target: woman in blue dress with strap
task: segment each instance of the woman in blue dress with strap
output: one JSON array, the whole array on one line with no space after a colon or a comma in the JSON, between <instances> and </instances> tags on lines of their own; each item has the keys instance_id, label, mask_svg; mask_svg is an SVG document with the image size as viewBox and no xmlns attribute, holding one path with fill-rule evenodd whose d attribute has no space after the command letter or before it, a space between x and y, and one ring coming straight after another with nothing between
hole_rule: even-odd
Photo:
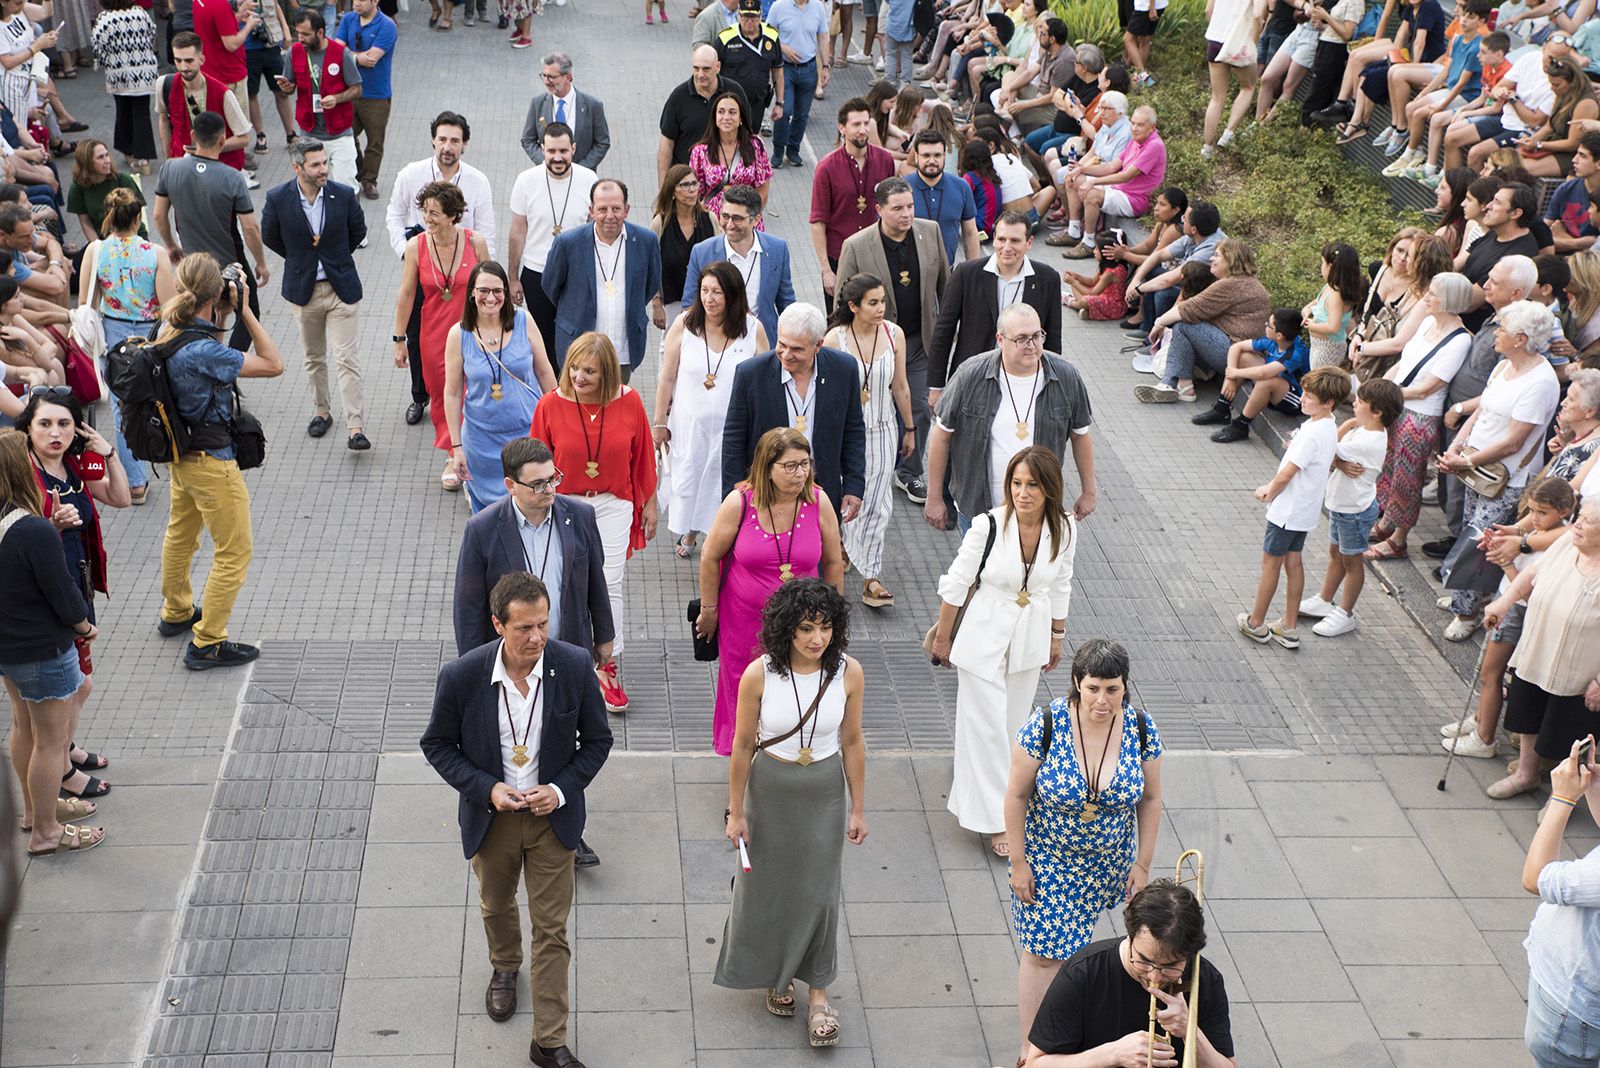
<instances>
[{"instance_id":1,"label":"woman in blue dress with strap","mask_svg":"<svg viewBox=\"0 0 1600 1068\"><path fill-rule=\"evenodd\" d=\"M1095 638L1079 648L1073 658L1070 696L1036 709L1017 735L1005 800L1005 822L1010 854L1013 922L1022 951L1019 975L1019 1012L1023 1047L1043 996L1062 963L1090 942L1100 913L1120 905L1148 883L1160 819L1162 742L1151 716L1128 703L1129 657L1120 643Z\"/></svg>"},{"instance_id":2,"label":"woman in blue dress with strap","mask_svg":"<svg viewBox=\"0 0 1600 1068\"><path fill-rule=\"evenodd\" d=\"M497 262L484 261L474 267L468 279L468 297L460 323L449 328L445 352L445 412L450 434L450 467L466 486L470 508L474 514L506 495L500 457L503 446L512 439L527 436L537 402L545 391L555 388L556 379L538 331L529 329L528 313L510 302L508 273Z\"/></svg>"}]
</instances>

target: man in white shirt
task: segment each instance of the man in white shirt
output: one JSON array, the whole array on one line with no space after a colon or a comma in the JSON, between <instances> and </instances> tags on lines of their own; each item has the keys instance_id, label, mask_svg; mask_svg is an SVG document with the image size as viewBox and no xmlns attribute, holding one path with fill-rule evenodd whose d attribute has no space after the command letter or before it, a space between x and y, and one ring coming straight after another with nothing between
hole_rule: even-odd
<instances>
[{"instance_id":1,"label":"man in white shirt","mask_svg":"<svg viewBox=\"0 0 1600 1068\"><path fill-rule=\"evenodd\" d=\"M544 162L522 172L515 181L510 200L512 219L508 242L508 262L520 268L510 285L513 301L526 305L542 336L546 353L554 352L556 308L542 289L542 275L552 244L563 230L586 222L588 196L598 177L592 169L573 162L575 146L571 128L562 123L550 122L543 129L541 150Z\"/></svg>"},{"instance_id":2,"label":"man in white shirt","mask_svg":"<svg viewBox=\"0 0 1600 1068\"><path fill-rule=\"evenodd\" d=\"M433 119L430 129L434 151L432 156L406 165L396 176L386 214L389 241L396 255L403 258L407 242L422 231L421 210L416 198L423 188L434 181L448 181L459 187L468 205L459 225L484 237L491 259L495 254L496 234L492 190L488 179L481 171L461 161L470 140L470 127L463 116L446 110ZM404 415L408 426L420 423L430 400L422 376L420 347L422 290L419 285L407 329L413 398Z\"/></svg>"}]
</instances>

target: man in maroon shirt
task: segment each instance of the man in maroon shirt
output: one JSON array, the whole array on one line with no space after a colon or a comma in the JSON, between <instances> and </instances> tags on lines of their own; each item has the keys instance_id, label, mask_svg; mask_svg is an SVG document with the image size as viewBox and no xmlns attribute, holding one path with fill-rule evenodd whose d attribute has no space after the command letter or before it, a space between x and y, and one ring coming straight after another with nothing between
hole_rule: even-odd
<instances>
[{"instance_id":1,"label":"man in maroon shirt","mask_svg":"<svg viewBox=\"0 0 1600 1068\"><path fill-rule=\"evenodd\" d=\"M822 277L828 313L832 313L838 260L843 242L852 235L877 223L878 215L873 193L877 183L895 174L896 164L888 150L870 144L871 108L865 100L857 96L841 104L837 118L841 144L819 161L814 175L810 219L814 248L819 262L823 264Z\"/></svg>"},{"instance_id":2,"label":"man in maroon shirt","mask_svg":"<svg viewBox=\"0 0 1600 1068\"><path fill-rule=\"evenodd\" d=\"M194 31L202 40L202 70L204 74L221 82L234 94L245 114L249 115L249 100L246 88L247 68L244 43L261 21L256 12L256 0L241 0L238 6L238 18L227 0L192 0Z\"/></svg>"}]
</instances>

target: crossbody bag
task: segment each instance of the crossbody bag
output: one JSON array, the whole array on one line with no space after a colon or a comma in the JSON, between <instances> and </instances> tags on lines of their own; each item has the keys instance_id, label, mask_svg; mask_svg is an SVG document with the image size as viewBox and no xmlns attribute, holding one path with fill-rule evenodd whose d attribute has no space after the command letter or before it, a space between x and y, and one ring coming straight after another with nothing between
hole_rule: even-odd
<instances>
[{"instance_id":1,"label":"crossbody bag","mask_svg":"<svg viewBox=\"0 0 1600 1068\"><path fill-rule=\"evenodd\" d=\"M951 630L952 646L961 626L965 613L980 585L983 571L996 539L998 524L993 515L989 514L990 527L978 569L962 603L958 609ZM933 652L937 621L924 635L922 646L935 666L949 666L948 662L940 660Z\"/></svg>"}]
</instances>

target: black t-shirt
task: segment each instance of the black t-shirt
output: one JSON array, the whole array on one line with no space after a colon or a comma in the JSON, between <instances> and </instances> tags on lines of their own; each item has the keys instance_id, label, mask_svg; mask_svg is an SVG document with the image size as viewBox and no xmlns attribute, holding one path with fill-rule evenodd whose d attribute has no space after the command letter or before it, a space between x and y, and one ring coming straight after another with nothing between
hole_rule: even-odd
<instances>
[{"instance_id":1,"label":"black t-shirt","mask_svg":"<svg viewBox=\"0 0 1600 1068\"><path fill-rule=\"evenodd\" d=\"M1270 13L1262 35L1276 35L1281 38L1286 36L1295 29L1296 21L1295 17L1296 9L1286 0L1277 0Z\"/></svg>"},{"instance_id":2,"label":"black t-shirt","mask_svg":"<svg viewBox=\"0 0 1600 1068\"><path fill-rule=\"evenodd\" d=\"M1097 79L1088 80L1080 79L1074 73L1063 88L1073 93L1086 111L1090 108L1101 91ZM1053 129L1058 133L1064 133L1075 136L1081 132L1081 125L1078 120L1070 116L1064 111L1057 110L1053 122Z\"/></svg>"},{"instance_id":3,"label":"black t-shirt","mask_svg":"<svg viewBox=\"0 0 1600 1068\"><path fill-rule=\"evenodd\" d=\"M1532 258L1537 256L1539 247L1538 240L1531 231L1508 241L1499 241L1492 232L1483 234L1470 246L1462 272L1474 285L1482 286L1493 266L1506 256L1523 255ZM1468 329L1476 333L1493 312L1486 303L1479 308L1463 314L1461 318Z\"/></svg>"},{"instance_id":4,"label":"black t-shirt","mask_svg":"<svg viewBox=\"0 0 1600 1068\"><path fill-rule=\"evenodd\" d=\"M909 349L914 338L920 340L921 321L920 292L920 271L913 238L910 233L899 242L891 240L880 228L879 234L890 271L890 278L886 280L892 288L896 313L895 320L905 334Z\"/></svg>"},{"instance_id":5,"label":"black t-shirt","mask_svg":"<svg viewBox=\"0 0 1600 1068\"><path fill-rule=\"evenodd\" d=\"M1122 939L1106 939L1084 947L1063 964L1044 996L1027 1040L1047 1054L1079 1054L1148 1028L1150 994L1123 968L1120 951ZM1219 1053L1229 1057L1234 1055L1226 994L1220 972L1202 954L1201 969L1199 1027ZM1183 1055L1183 1037L1175 1035L1172 1043L1180 1062Z\"/></svg>"},{"instance_id":6,"label":"black t-shirt","mask_svg":"<svg viewBox=\"0 0 1600 1068\"><path fill-rule=\"evenodd\" d=\"M691 78L678 85L670 94L663 108L660 123L660 134L674 142L671 164L687 164L693 147L705 134L711 121L710 100L700 97L695 89ZM719 76L717 88L711 95L712 100L723 91L735 92L745 104L745 112L756 124L760 123L760 113L751 110L748 98L740 85L726 77Z\"/></svg>"}]
</instances>

